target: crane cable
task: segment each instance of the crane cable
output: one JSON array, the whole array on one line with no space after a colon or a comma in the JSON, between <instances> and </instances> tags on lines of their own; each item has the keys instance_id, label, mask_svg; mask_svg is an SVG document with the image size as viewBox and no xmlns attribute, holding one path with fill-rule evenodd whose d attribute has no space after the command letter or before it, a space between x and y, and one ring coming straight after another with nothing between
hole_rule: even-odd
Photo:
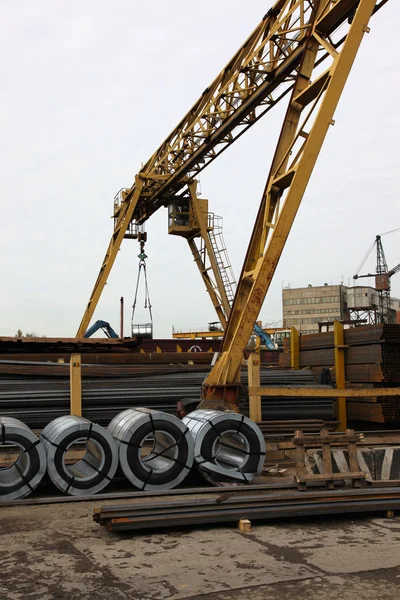
<instances>
[{"instance_id":1,"label":"crane cable","mask_svg":"<svg viewBox=\"0 0 400 600\"><path fill-rule=\"evenodd\" d=\"M139 259L139 266L135 292L134 301L132 306L132 310L131 325L133 332L133 323L137 300L139 285L142 271L144 276L145 291L144 308L149 308L150 320L153 325L152 308L149 291L148 285L146 263L145 258L146 260L147 256L143 251L138 255Z\"/></svg>"}]
</instances>

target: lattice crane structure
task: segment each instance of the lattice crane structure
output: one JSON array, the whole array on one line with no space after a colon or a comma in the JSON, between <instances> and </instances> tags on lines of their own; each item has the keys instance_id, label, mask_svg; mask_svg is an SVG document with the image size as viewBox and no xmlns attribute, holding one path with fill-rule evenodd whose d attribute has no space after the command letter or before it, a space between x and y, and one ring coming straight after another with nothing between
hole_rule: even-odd
<instances>
[{"instance_id":1,"label":"lattice crane structure","mask_svg":"<svg viewBox=\"0 0 400 600\"><path fill-rule=\"evenodd\" d=\"M379 300L378 309L376 315L376 323L390 323L393 321L390 301L391 281L391 277L400 271L400 263L391 269L389 271L381 239L381 235L377 235L373 245L368 252L359 270L363 265L368 257L372 248L376 246L376 270L375 274L370 273L362 275L357 274L353 277L354 279L374 277L375 279L375 288L378 293Z\"/></svg>"},{"instance_id":2,"label":"lattice crane structure","mask_svg":"<svg viewBox=\"0 0 400 600\"><path fill-rule=\"evenodd\" d=\"M159 208L173 205L190 195L190 186L199 173L285 97L288 103L279 138L227 324L219 358L203 384L203 406L236 408L242 358L318 156L329 127L334 125L334 113L364 34L369 32L368 21L388 0L327 0L277 0L237 52L136 176L133 186L121 192L121 201L115 205L115 228L77 335L82 337L89 324L123 239L130 227L142 224Z\"/></svg>"}]
</instances>

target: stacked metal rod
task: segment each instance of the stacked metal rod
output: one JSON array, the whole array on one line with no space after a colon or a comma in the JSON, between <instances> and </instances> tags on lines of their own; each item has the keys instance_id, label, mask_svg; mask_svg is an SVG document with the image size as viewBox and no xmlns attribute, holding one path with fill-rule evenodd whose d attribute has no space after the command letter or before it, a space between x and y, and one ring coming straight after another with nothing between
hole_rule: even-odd
<instances>
[{"instance_id":1,"label":"stacked metal rod","mask_svg":"<svg viewBox=\"0 0 400 600\"><path fill-rule=\"evenodd\" d=\"M134 377L94 378L83 380L83 417L105 426L120 412L129 408L145 407L175 414L177 402L185 397L196 400L200 398L202 383L208 371L207 366L161 365L152 370L148 368L141 370L137 368ZM31 427L41 429L54 419L69 413L69 377L38 377L38 367L36 367L36 376L0 377L0 414L19 418ZM299 398L274 398L262 399L263 420L302 419L316 419L328 420L334 417L332 399ZM309 370L295 371L263 368L261 372L261 382L263 386L296 385L315 386L313 373ZM243 414L248 415L248 401L244 390L240 403ZM247 383L247 370L243 368L242 375L243 384Z\"/></svg>"},{"instance_id":2,"label":"stacked metal rod","mask_svg":"<svg viewBox=\"0 0 400 600\"><path fill-rule=\"evenodd\" d=\"M363 326L345 330L344 335L346 348L345 355L345 361L346 383L347 387L398 387L400 383L400 324L381 324L379 325ZM334 338L332 332L300 336L300 367L309 367L317 378L325 368L330 369L333 381L335 381L334 360ZM386 397L358 398L347 400L347 407L348 417L352 419L369 421L381 423L400 423L400 404L395 396ZM286 339L284 343L284 352L280 358L280 367L290 367L290 340Z\"/></svg>"},{"instance_id":3,"label":"stacked metal rod","mask_svg":"<svg viewBox=\"0 0 400 600\"><path fill-rule=\"evenodd\" d=\"M318 419L288 420L262 421L257 423L257 424L264 436L272 437L282 435L293 435L296 430L300 430L307 433L316 433L321 431L321 429L327 428L332 431L336 429L337 425L337 421L325 421Z\"/></svg>"},{"instance_id":4,"label":"stacked metal rod","mask_svg":"<svg viewBox=\"0 0 400 600\"><path fill-rule=\"evenodd\" d=\"M307 491L307 493L291 490L262 490L252 491L251 486L245 490L212 495L200 493L188 498L176 496L163 501L158 498L146 497L145 501L132 501L128 504L110 504L94 510L93 520L111 531L120 531L189 526L228 522L237 522L241 519L260 520L317 515L368 512L377 512L400 509L400 496L398 488Z\"/></svg>"}]
</instances>

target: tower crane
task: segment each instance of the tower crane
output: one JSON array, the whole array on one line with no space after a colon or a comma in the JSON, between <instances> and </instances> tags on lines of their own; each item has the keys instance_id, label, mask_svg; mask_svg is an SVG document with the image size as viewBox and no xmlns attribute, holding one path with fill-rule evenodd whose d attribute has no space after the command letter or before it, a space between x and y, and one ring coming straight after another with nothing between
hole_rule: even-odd
<instances>
[{"instance_id":1,"label":"tower crane","mask_svg":"<svg viewBox=\"0 0 400 600\"><path fill-rule=\"evenodd\" d=\"M362 275L356 274L352 278L356 280L362 278L375 277L375 288L378 292L379 302L376 320L379 323L392 323L392 313L390 303L391 277L400 271L400 263L391 269L388 269L387 263L382 243L381 236L386 234L376 235L375 240L366 255L358 270L358 273L365 263L373 248L376 247L376 270L375 274L370 273ZM396 229L385 233L390 233L400 230Z\"/></svg>"},{"instance_id":2,"label":"tower crane","mask_svg":"<svg viewBox=\"0 0 400 600\"><path fill-rule=\"evenodd\" d=\"M137 174L133 186L122 191L114 207L115 228L77 334L80 338L87 329L124 237L129 230L142 224L161 207L168 207L169 212L192 195L198 174L285 97L288 101L279 137L225 331L219 357L203 384L203 407L227 407L236 410L240 383L240 367L246 346L263 303L329 127L335 124L333 116L363 37L369 30L369 19L389 0L287 0L277 0L232 58Z\"/></svg>"}]
</instances>

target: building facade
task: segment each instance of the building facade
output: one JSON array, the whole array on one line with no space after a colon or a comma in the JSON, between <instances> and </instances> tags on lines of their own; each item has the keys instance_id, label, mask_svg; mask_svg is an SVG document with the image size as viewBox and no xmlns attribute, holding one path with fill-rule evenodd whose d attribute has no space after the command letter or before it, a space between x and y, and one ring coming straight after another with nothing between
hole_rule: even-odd
<instances>
[{"instance_id":1,"label":"building facade","mask_svg":"<svg viewBox=\"0 0 400 600\"><path fill-rule=\"evenodd\" d=\"M343 285L331 285L325 284L321 286L309 286L302 288L286 288L282 290L283 314L283 327L289 327L294 326L303 334L319 332L319 323L337 320L366 319L367 324L375 322L374 317L379 302L378 295L375 289L367 286L348 287ZM399 321L396 317L396 312L398 318L400 307L400 300L393 297L391 301L391 308L393 312L393 322Z\"/></svg>"}]
</instances>

